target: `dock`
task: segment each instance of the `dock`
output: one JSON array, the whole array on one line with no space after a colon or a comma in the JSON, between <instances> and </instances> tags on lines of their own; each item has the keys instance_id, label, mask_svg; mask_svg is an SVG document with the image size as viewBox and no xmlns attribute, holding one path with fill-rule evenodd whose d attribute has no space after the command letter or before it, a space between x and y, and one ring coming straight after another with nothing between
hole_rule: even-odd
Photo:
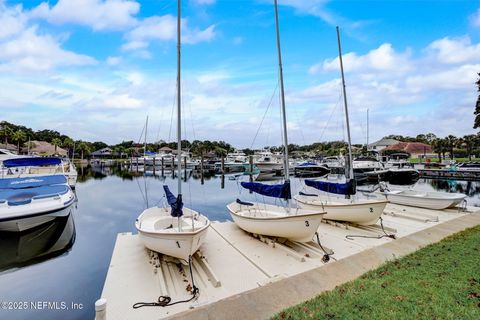
<instances>
[{"instance_id":1,"label":"dock","mask_svg":"<svg viewBox=\"0 0 480 320\"><path fill-rule=\"evenodd\" d=\"M193 276L200 293L196 300L166 307L150 306L134 309L133 304L140 302L156 302L159 296L170 296L173 301L190 299L191 284L188 266L145 249L138 236L130 233L118 234L101 298L96 304L97 320L152 319L265 319L287 307L300 303L336 286L354 279L385 262L410 253L424 246L439 241L449 235L480 224L480 213L477 208L469 207L463 210L455 208L440 211L388 204L382 217L384 229L379 225L364 227L335 222L323 222L318 229L321 246L317 242L297 243L251 235L241 230L232 222L213 222L204 243L193 259ZM324 259L325 251L332 254L328 262ZM395 234L396 239L384 235ZM368 238L354 236L370 236Z\"/></svg>"},{"instance_id":2,"label":"dock","mask_svg":"<svg viewBox=\"0 0 480 320\"><path fill-rule=\"evenodd\" d=\"M418 169L421 178L442 179L451 179L471 181L480 181L480 170L460 170L438 169Z\"/></svg>"}]
</instances>

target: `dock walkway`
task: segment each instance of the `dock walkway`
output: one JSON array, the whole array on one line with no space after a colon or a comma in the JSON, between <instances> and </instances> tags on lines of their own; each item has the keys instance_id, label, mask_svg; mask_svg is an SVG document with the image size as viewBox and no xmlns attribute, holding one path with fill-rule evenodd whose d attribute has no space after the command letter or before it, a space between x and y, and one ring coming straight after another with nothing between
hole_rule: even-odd
<instances>
[{"instance_id":1,"label":"dock walkway","mask_svg":"<svg viewBox=\"0 0 480 320\"><path fill-rule=\"evenodd\" d=\"M440 240L449 235L480 223L480 215L476 208L467 208L467 212L460 212L456 209L438 211L388 204L382 218L387 233L395 232L397 239L385 237L379 239L355 237L346 239L347 235L375 236L384 234L379 226L359 227L336 223L322 223L319 228L321 244L328 251L333 250L330 262L322 262L324 252L317 243L311 242L304 244L288 242L279 243L269 238L256 238L242 231L233 222L213 222L205 242L193 259L193 272L196 286L200 289L200 297L195 301L164 307L145 307L133 310L132 305L138 302L154 302L162 295L169 295L173 301L189 299L191 287L188 267L170 259L146 250L136 234L122 233L118 235L102 294L107 301L106 320L139 319L264 319L285 308L302 302L336 286L356 278L365 272L375 268L387 261L412 252L422 247Z\"/></svg>"}]
</instances>

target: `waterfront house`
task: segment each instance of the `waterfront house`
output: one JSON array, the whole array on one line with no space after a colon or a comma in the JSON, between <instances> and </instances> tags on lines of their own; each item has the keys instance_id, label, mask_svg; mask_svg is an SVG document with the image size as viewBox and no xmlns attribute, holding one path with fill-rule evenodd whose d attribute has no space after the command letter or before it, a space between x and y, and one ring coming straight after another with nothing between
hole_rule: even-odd
<instances>
[{"instance_id":1,"label":"waterfront house","mask_svg":"<svg viewBox=\"0 0 480 320\"><path fill-rule=\"evenodd\" d=\"M401 142L388 146L382 150L393 150L401 152L406 152L410 154L412 158L423 158L434 157L433 151L431 146L427 144L418 142Z\"/></svg>"},{"instance_id":2,"label":"waterfront house","mask_svg":"<svg viewBox=\"0 0 480 320\"><path fill-rule=\"evenodd\" d=\"M367 150L370 151L372 151L379 152L388 147L402 142L394 139L383 138L379 140L370 144L368 144Z\"/></svg>"}]
</instances>

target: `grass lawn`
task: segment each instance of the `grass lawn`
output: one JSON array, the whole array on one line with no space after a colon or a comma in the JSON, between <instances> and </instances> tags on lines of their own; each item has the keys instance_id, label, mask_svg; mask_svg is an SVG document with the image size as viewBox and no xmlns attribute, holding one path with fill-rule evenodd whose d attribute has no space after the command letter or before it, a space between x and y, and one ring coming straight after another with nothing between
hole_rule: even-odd
<instances>
[{"instance_id":1,"label":"grass lawn","mask_svg":"<svg viewBox=\"0 0 480 320\"><path fill-rule=\"evenodd\" d=\"M324 293L306 302L283 311L276 315L273 319L429 319L480 319L480 225L446 238L440 242L426 247L400 259L388 262L379 268L365 274L356 280L337 287L332 291Z\"/></svg>"}]
</instances>

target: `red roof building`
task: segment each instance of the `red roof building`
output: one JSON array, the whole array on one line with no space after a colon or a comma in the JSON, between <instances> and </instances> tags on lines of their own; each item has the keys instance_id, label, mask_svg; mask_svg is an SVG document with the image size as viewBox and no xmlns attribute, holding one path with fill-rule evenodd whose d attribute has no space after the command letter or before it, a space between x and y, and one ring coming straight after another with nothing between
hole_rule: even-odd
<instances>
[{"instance_id":1,"label":"red roof building","mask_svg":"<svg viewBox=\"0 0 480 320\"><path fill-rule=\"evenodd\" d=\"M433 151L431 146L427 144L418 142L401 142L387 147L383 150L395 150L407 152L413 156L413 157L421 155L428 155L432 154Z\"/></svg>"}]
</instances>

